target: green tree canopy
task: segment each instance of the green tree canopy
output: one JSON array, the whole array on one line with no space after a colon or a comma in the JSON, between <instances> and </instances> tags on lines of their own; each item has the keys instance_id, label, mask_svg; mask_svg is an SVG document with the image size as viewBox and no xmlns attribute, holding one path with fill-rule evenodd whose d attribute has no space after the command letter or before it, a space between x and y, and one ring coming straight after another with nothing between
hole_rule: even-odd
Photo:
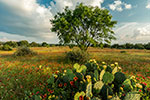
<instances>
[{"instance_id":1,"label":"green tree canopy","mask_svg":"<svg viewBox=\"0 0 150 100\"><path fill-rule=\"evenodd\" d=\"M109 11L105 9L101 9L98 7L86 6L81 3L80 5L76 6L77 7L73 10L71 10L67 7L63 10L65 11L61 13L57 13L54 18L54 19L51 20L52 26L51 30L53 31L51 32L56 32L61 44L75 44L81 48L79 49L86 51L88 47L92 45L94 46L99 45L103 45L101 44L106 43L110 44L112 39L115 39L113 30L112 29L117 22L116 21L112 21L112 16L109 12Z\"/></svg>"}]
</instances>

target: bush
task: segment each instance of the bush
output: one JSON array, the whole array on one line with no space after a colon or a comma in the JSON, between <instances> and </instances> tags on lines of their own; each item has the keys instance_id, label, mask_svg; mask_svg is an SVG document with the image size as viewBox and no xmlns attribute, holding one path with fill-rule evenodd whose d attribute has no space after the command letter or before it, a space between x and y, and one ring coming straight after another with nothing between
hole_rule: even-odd
<instances>
[{"instance_id":1,"label":"bush","mask_svg":"<svg viewBox=\"0 0 150 100\"><path fill-rule=\"evenodd\" d=\"M82 51L78 48L74 48L73 50L67 53L66 54L66 59L72 62L84 63L85 62L89 60L89 54L87 52L83 51Z\"/></svg>"},{"instance_id":2,"label":"bush","mask_svg":"<svg viewBox=\"0 0 150 100\"><path fill-rule=\"evenodd\" d=\"M24 56L28 55L32 56L38 54L34 52L27 47L19 47L15 53L14 52L14 56Z\"/></svg>"},{"instance_id":3,"label":"bush","mask_svg":"<svg viewBox=\"0 0 150 100\"><path fill-rule=\"evenodd\" d=\"M95 60L91 60L85 65L74 64L73 69L68 69L63 71L62 73L58 71L53 74L47 81L46 86L43 90L34 90L32 93L30 92L26 95L35 94L29 97L33 99L33 100L37 99L46 100L150 100L150 88L148 88L146 83L145 82L141 82L141 83L137 80L135 76L129 76L127 77L123 72L122 74L121 69L117 63L109 65L107 65L104 61L100 66ZM26 96L26 98L30 98L28 97Z\"/></svg>"},{"instance_id":4,"label":"bush","mask_svg":"<svg viewBox=\"0 0 150 100\"><path fill-rule=\"evenodd\" d=\"M125 51L120 51L120 53L128 53Z\"/></svg>"},{"instance_id":5,"label":"bush","mask_svg":"<svg viewBox=\"0 0 150 100\"><path fill-rule=\"evenodd\" d=\"M1 46L0 49L0 50L7 51L12 51L13 50L10 46L6 44L6 45Z\"/></svg>"}]
</instances>

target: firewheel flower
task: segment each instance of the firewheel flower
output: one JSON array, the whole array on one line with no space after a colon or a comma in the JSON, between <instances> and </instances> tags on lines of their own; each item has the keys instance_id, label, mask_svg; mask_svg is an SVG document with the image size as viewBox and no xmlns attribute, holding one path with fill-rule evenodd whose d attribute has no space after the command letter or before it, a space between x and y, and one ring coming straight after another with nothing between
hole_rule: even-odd
<instances>
[{"instance_id":1,"label":"firewheel flower","mask_svg":"<svg viewBox=\"0 0 150 100\"><path fill-rule=\"evenodd\" d=\"M72 81L69 82L71 83L69 84L74 85L74 82Z\"/></svg>"},{"instance_id":2,"label":"firewheel flower","mask_svg":"<svg viewBox=\"0 0 150 100\"><path fill-rule=\"evenodd\" d=\"M74 80L77 81L79 79L76 77L74 77Z\"/></svg>"}]
</instances>

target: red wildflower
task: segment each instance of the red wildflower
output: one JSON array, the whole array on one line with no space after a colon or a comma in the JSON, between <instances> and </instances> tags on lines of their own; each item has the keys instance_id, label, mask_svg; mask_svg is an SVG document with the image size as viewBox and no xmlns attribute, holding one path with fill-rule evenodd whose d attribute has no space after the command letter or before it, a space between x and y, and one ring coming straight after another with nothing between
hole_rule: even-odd
<instances>
[{"instance_id":1,"label":"red wildflower","mask_svg":"<svg viewBox=\"0 0 150 100\"><path fill-rule=\"evenodd\" d=\"M51 94L55 91L52 90L50 90L50 94Z\"/></svg>"},{"instance_id":2,"label":"red wildflower","mask_svg":"<svg viewBox=\"0 0 150 100\"><path fill-rule=\"evenodd\" d=\"M36 94L39 94L39 91L37 91Z\"/></svg>"},{"instance_id":3,"label":"red wildflower","mask_svg":"<svg viewBox=\"0 0 150 100\"><path fill-rule=\"evenodd\" d=\"M84 98L85 97L81 96L80 95L79 100L84 100Z\"/></svg>"},{"instance_id":4,"label":"red wildflower","mask_svg":"<svg viewBox=\"0 0 150 100\"><path fill-rule=\"evenodd\" d=\"M74 82L72 81L69 82L71 83L69 84L74 85Z\"/></svg>"},{"instance_id":5,"label":"red wildflower","mask_svg":"<svg viewBox=\"0 0 150 100\"><path fill-rule=\"evenodd\" d=\"M149 79L150 79L150 76L146 77Z\"/></svg>"},{"instance_id":6,"label":"red wildflower","mask_svg":"<svg viewBox=\"0 0 150 100\"><path fill-rule=\"evenodd\" d=\"M147 86L147 83L143 82L140 83L142 84L146 86Z\"/></svg>"},{"instance_id":7,"label":"red wildflower","mask_svg":"<svg viewBox=\"0 0 150 100\"><path fill-rule=\"evenodd\" d=\"M63 85L61 83L57 86L62 87Z\"/></svg>"},{"instance_id":8,"label":"red wildflower","mask_svg":"<svg viewBox=\"0 0 150 100\"><path fill-rule=\"evenodd\" d=\"M135 78L138 80L140 80L140 78Z\"/></svg>"},{"instance_id":9,"label":"red wildflower","mask_svg":"<svg viewBox=\"0 0 150 100\"><path fill-rule=\"evenodd\" d=\"M147 88L147 91L150 91L150 88Z\"/></svg>"},{"instance_id":10,"label":"red wildflower","mask_svg":"<svg viewBox=\"0 0 150 100\"><path fill-rule=\"evenodd\" d=\"M77 81L79 79L76 77L74 77L74 80Z\"/></svg>"},{"instance_id":11,"label":"red wildflower","mask_svg":"<svg viewBox=\"0 0 150 100\"><path fill-rule=\"evenodd\" d=\"M145 80L147 78L143 77L141 77Z\"/></svg>"},{"instance_id":12,"label":"red wildflower","mask_svg":"<svg viewBox=\"0 0 150 100\"><path fill-rule=\"evenodd\" d=\"M122 96L125 96L125 94L122 94Z\"/></svg>"},{"instance_id":13,"label":"red wildflower","mask_svg":"<svg viewBox=\"0 0 150 100\"><path fill-rule=\"evenodd\" d=\"M139 92L141 92L141 89L139 89Z\"/></svg>"},{"instance_id":14,"label":"red wildflower","mask_svg":"<svg viewBox=\"0 0 150 100\"><path fill-rule=\"evenodd\" d=\"M67 86L67 83L64 83L64 86Z\"/></svg>"}]
</instances>

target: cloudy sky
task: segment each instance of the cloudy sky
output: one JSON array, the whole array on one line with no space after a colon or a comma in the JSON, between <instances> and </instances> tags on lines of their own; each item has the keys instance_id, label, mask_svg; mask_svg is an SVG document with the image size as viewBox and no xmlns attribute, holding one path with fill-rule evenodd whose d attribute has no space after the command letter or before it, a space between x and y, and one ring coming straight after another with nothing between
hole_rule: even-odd
<instances>
[{"instance_id":1,"label":"cloudy sky","mask_svg":"<svg viewBox=\"0 0 150 100\"><path fill-rule=\"evenodd\" d=\"M134 43L145 43L150 42L150 0L0 0L0 41L7 41L11 40L15 41L24 40L32 41L41 42L45 41L51 43L58 43L58 40L56 35L50 31L50 29L51 25L49 21L57 12L62 11L65 6L69 6L72 10L78 3L82 2L87 5L98 6L101 8L105 8L108 9L113 16L113 20L119 21L118 22L118 23L114 29L117 39L116 41L113 41L113 43L125 43L129 42Z\"/></svg>"}]
</instances>

